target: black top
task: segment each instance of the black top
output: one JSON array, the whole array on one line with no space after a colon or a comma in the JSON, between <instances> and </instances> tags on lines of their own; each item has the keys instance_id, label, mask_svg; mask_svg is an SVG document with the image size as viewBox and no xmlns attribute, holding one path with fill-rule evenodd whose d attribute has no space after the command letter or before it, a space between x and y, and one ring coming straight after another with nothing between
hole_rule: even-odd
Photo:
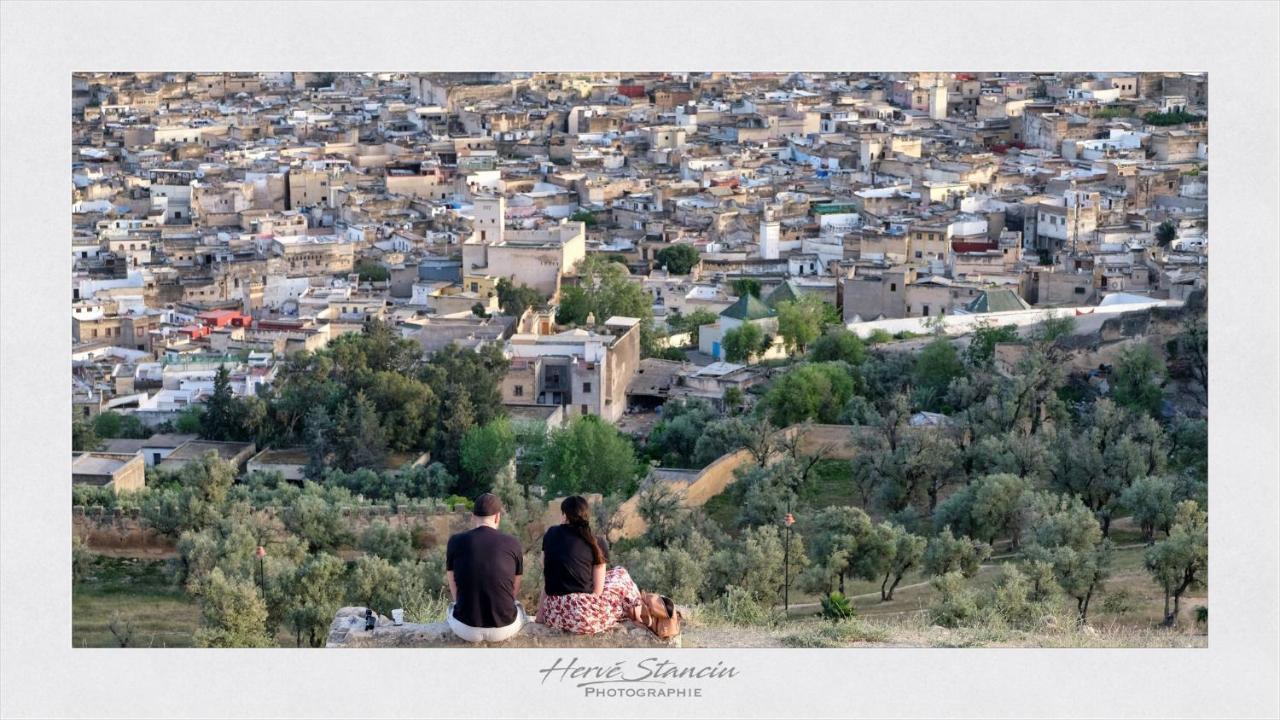
<instances>
[{"instance_id":1,"label":"black top","mask_svg":"<svg viewBox=\"0 0 1280 720\"><path fill-rule=\"evenodd\" d=\"M483 524L471 530L451 536L446 549L446 570L453 571L457 592L452 616L465 625L480 628L506 627L516 620L514 578L523 574L523 555L518 539Z\"/></svg>"},{"instance_id":2,"label":"black top","mask_svg":"<svg viewBox=\"0 0 1280 720\"><path fill-rule=\"evenodd\" d=\"M551 597L576 593L591 593L593 589L593 574L594 558L589 544L566 523L548 528L543 539L545 593ZM597 535L596 540L606 560L608 556L607 540Z\"/></svg>"}]
</instances>

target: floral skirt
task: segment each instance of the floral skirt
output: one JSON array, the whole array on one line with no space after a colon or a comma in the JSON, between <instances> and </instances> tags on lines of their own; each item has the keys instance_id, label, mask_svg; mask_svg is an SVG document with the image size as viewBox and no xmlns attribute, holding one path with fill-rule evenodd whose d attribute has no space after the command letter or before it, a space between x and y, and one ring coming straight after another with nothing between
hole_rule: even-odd
<instances>
[{"instance_id":1,"label":"floral skirt","mask_svg":"<svg viewBox=\"0 0 1280 720\"><path fill-rule=\"evenodd\" d=\"M640 601L640 591L624 567L615 567L607 571L602 594L598 596L588 593L577 593L559 596L549 596L545 597L537 619L542 624L576 634L594 634L608 629L629 616L629 611Z\"/></svg>"}]
</instances>

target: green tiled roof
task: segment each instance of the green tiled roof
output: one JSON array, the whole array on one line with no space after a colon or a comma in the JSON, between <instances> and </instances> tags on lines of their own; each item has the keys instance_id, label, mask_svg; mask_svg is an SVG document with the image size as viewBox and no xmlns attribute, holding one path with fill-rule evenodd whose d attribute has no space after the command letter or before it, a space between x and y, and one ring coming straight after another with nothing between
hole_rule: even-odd
<instances>
[{"instance_id":1,"label":"green tiled roof","mask_svg":"<svg viewBox=\"0 0 1280 720\"><path fill-rule=\"evenodd\" d=\"M968 311L975 313L1004 312L1026 310L1031 309L1030 305L1013 291L1008 289L994 289L984 291L965 306Z\"/></svg>"},{"instance_id":2,"label":"green tiled roof","mask_svg":"<svg viewBox=\"0 0 1280 720\"><path fill-rule=\"evenodd\" d=\"M753 295L746 293L735 302L720 313L721 316L747 321L775 316L774 310Z\"/></svg>"},{"instance_id":3,"label":"green tiled roof","mask_svg":"<svg viewBox=\"0 0 1280 720\"><path fill-rule=\"evenodd\" d=\"M769 307L776 308L780 302L797 300L798 295L789 280L779 285L769 296L765 302Z\"/></svg>"}]
</instances>

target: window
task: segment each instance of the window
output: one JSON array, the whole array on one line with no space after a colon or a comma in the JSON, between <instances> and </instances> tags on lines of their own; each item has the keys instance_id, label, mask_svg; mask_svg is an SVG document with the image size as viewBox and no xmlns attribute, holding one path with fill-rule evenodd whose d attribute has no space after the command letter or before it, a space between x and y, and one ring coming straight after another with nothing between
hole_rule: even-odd
<instances>
[{"instance_id":1,"label":"window","mask_svg":"<svg viewBox=\"0 0 1280 720\"><path fill-rule=\"evenodd\" d=\"M919 259L922 258L923 253L922 252L917 250L914 254L915 258Z\"/></svg>"},{"instance_id":2,"label":"window","mask_svg":"<svg viewBox=\"0 0 1280 720\"><path fill-rule=\"evenodd\" d=\"M592 393L592 383L588 382L583 382L583 393Z\"/></svg>"},{"instance_id":3,"label":"window","mask_svg":"<svg viewBox=\"0 0 1280 720\"><path fill-rule=\"evenodd\" d=\"M892 292L896 292L896 283L891 283L890 286L890 291Z\"/></svg>"},{"instance_id":4,"label":"window","mask_svg":"<svg viewBox=\"0 0 1280 720\"><path fill-rule=\"evenodd\" d=\"M513 395L516 397L523 397L524 393L524 389L523 385L515 385L513 389Z\"/></svg>"},{"instance_id":5,"label":"window","mask_svg":"<svg viewBox=\"0 0 1280 720\"><path fill-rule=\"evenodd\" d=\"M580 406L582 416L583 415L589 415L590 413L588 405L584 404Z\"/></svg>"},{"instance_id":6,"label":"window","mask_svg":"<svg viewBox=\"0 0 1280 720\"><path fill-rule=\"evenodd\" d=\"M926 317L930 315L930 309L928 305L924 305L922 311L922 315Z\"/></svg>"},{"instance_id":7,"label":"window","mask_svg":"<svg viewBox=\"0 0 1280 720\"><path fill-rule=\"evenodd\" d=\"M1085 293L1085 288L1081 286L1078 286L1074 288L1074 293L1080 295L1084 295Z\"/></svg>"}]
</instances>

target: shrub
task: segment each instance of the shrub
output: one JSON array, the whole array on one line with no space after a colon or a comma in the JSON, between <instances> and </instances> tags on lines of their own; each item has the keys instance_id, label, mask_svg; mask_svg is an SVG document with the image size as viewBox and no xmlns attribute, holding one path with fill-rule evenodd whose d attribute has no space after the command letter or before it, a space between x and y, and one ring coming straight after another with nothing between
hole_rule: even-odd
<instances>
[{"instance_id":1,"label":"shrub","mask_svg":"<svg viewBox=\"0 0 1280 720\"><path fill-rule=\"evenodd\" d=\"M1133 598L1127 590L1121 589L1106 593L1102 602L1102 612L1118 615L1122 615L1131 612L1134 608Z\"/></svg>"},{"instance_id":2,"label":"shrub","mask_svg":"<svg viewBox=\"0 0 1280 720\"><path fill-rule=\"evenodd\" d=\"M894 339L894 335L883 329L877 328L870 333L867 339L867 344L881 344L889 342Z\"/></svg>"},{"instance_id":3,"label":"shrub","mask_svg":"<svg viewBox=\"0 0 1280 720\"><path fill-rule=\"evenodd\" d=\"M1208 616L1208 607L1201 605L1194 606L1194 615L1196 624L1207 626Z\"/></svg>"},{"instance_id":4,"label":"shrub","mask_svg":"<svg viewBox=\"0 0 1280 720\"><path fill-rule=\"evenodd\" d=\"M780 610L761 602L750 592L740 587L731 585L726 587L724 592L706 607L708 619L729 625L741 627L760 626L776 626L783 620Z\"/></svg>"},{"instance_id":5,"label":"shrub","mask_svg":"<svg viewBox=\"0 0 1280 720\"><path fill-rule=\"evenodd\" d=\"M945 627L952 628L962 627L974 623L980 616L977 594L967 585L964 575L957 571L934 577L930 584L939 597L929 609L929 616L932 623Z\"/></svg>"},{"instance_id":6,"label":"shrub","mask_svg":"<svg viewBox=\"0 0 1280 720\"><path fill-rule=\"evenodd\" d=\"M856 615L856 611L850 599L838 591L834 591L821 598L822 612L823 617L836 622L849 619Z\"/></svg>"},{"instance_id":7,"label":"shrub","mask_svg":"<svg viewBox=\"0 0 1280 720\"><path fill-rule=\"evenodd\" d=\"M838 621L834 623L784 637L781 641L784 646L798 648L830 648L843 647L856 642L883 642L889 639L889 632L883 627L870 625L858 618L852 618Z\"/></svg>"}]
</instances>

